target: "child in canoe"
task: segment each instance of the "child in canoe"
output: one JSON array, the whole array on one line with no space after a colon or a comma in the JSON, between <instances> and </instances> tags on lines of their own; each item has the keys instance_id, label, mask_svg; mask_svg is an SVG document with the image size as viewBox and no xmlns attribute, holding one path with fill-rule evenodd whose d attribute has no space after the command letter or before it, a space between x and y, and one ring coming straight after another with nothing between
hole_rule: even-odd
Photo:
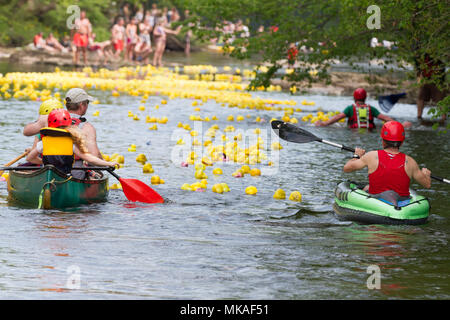
<instances>
[{"instance_id":1,"label":"child in canoe","mask_svg":"<svg viewBox=\"0 0 450 320\"><path fill-rule=\"evenodd\" d=\"M68 111L63 109L54 109L48 116L48 127L41 128L40 133L42 138L30 152L27 157L27 161L36 164L51 164L66 174L70 174L74 161L74 154L82 159L94 165L110 167L114 167L119 164L115 162L108 162L98 158L89 153L86 146L85 140L79 128L72 125L72 120Z\"/></svg>"}]
</instances>

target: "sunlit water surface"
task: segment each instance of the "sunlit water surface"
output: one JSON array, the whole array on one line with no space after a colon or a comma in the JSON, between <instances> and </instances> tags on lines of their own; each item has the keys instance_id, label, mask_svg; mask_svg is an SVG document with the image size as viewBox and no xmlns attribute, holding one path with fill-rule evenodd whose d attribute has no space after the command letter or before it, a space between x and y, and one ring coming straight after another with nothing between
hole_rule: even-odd
<instances>
[{"instance_id":1,"label":"sunlit water surface","mask_svg":"<svg viewBox=\"0 0 450 320\"><path fill-rule=\"evenodd\" d=\"M270 118L283 116L281 111L270 112L222 107L211 100L202 106L202 117L216 115L220 120L207 123L189 121L189 115L194 114L190 99L173 99L163 106L159 102L166 97L152 96L147 100L147 111L139 111L140 99L123 95L116 99L108 93L92 90L91 94L100 100L100 105L90 105L87 117L96 127L99 147L106 154L119 153L125 155L125 167L117 172L124 178L136 178L150 185L150 175L145 175L135 159L138 153L146 154L156 173L167 183L152 187L167 200L165 204L155 205L128 202L121 190L111 190L107 202L62 211L52 210L25 209L8 202L6 182L0 182L0 298L9 299L399 299L450 299L448 235L450 231L448 186L435 181L429 190L414 184L419 193L429 197L432 208L428 223L421 226L365 226L337 220L332 211L333 191L338 182L347 179L367 181L366 172L344 174L341 169L351 154L320 143L296 144L283 141L278 160L271 150ZM237 164L214 165L224 170L223 176L213 176L211 166L206 171L209 183L207 192L188 192L180 189L182 184L195 182L193 165L184 169L176 159L177 122L190 123L192 128L204 131L216 122L222 130L232 123L238 130L261 128L267 154L274 157L277 169L259 177L234 178L231 174L241 165ZM21 135L23 125L36 119L39 102L0 100L0 126L1 130L0 163L7 163L32 144L32 139ZM414 129L407 131L407 140L402 150L438 175L449 177L450 144L447 136L415 123ZM351 97L299 96L271 92L254 95L277 100L294 99L303 112L294 114L298 119L321 108L325 111L342 110L351 103ZM363 147L367 150L379 148L380 139L377 133L357 133L338 126L317 129L303 124L308 130L325 139L347 145ZM389 115L397 119L414 121L415 105L397 104ZM381 289L369 290L366 283L369 276L366 269L371 265L378 265L381 271ZM273 199L273 192L280 187L289 195L290 191L299 190L303 197L301 203ZM158 131L149 131L144 119L147 113L157 117L168 116L168 124L158 125ZM212 184L226 181L232 190L228 193L218 194L211 192ZM226 117L230 115L251 115L242 122L227 122ZM257 196L247 196L244 190L249 185L257 186ZM128 110L140 115L140 122L127 117ZM316 106L301 106L302 100L314 101ZM70 279L80 279L79 287L72 288ZM127 150L132 143L137 145L137 152L133 153ZM262 124L254 121L257 115L267 120ZM95 110L101 111L99 117L91 116ZM118 182L111 175L110 184ZM264 170L268 165L257 165Z\"/></svg>"}]
</instances>

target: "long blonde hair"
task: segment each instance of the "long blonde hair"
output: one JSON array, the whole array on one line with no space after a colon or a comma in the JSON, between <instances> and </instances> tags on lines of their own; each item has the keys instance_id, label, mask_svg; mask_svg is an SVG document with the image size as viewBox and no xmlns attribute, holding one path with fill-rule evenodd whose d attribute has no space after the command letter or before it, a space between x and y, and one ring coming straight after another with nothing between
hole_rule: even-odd
<instances>
[{"instance_id":1,"label":"long blonde hair","mask_svg":"<svg viewBox=\"0 0 450 320\"><path fill-rule=\"evenodd\" d=\"M74 143L82 153L88 153L88 150L86 142L85 136L77 126L69 126L65 127L59 127L66 130L69 132Z\"/></svg>"}]
</instances>

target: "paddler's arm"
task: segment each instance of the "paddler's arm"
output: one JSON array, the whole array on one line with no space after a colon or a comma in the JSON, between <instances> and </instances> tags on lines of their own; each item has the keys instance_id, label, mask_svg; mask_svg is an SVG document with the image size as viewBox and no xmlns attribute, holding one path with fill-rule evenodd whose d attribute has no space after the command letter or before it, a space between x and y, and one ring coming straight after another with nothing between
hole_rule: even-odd
<instances>
[{"instance_id":1,"label":"paddler's arm","mask_svg":"<svg viewBox=\"0 0 450 320\"><path fill-rule=\"evenodd\" d=\"M377 118L381 120L386 122L389 121L395 121L392 118L386 115L380 113Z\"/></svg>"},{"instance_id":2,"label":"paddler's arm","mask_svg":"<svg viewBox=\"0 0 450 320\"><path fill-rule=\"evenodd\" d=\"M364 150L360 148L355 148L355 154L359 156L361 158L353 158L348 161L343 167L343 171L347 173L363 169L364 168L368 165L367 158L368 160L368 154L366 155Z\"/></svg>"},{"instance_id":3,"label":"paddler's arm","mask_svg":"<svg viewBox=\"0 0 450 320\"><path fill-rule=\"evenodd\" d=\"M26 136L32 136L39 133L40 129L41 129L47 126L47 123L48 115L41 115L35 122L27 124L24 128L23 133Z\"/></svg>"},{"instance_id":4,"label":"paddler's arm","mask_svg":"<svg viewBox=\"0 0 450 320\"><path fill-rule=\"evenodd\" d=\"M74 150L75 154L85 161L92 165L103 166L110 167L114 167L120 165L116 162L108 162L104 160L98 158L90 153L82 153L75 145Z\"/></svg>"},{"instance_id":5,"label":"paddler's arm","mask_svg":"<svg viewBox=\"0 0 450 320\"><path fill-rule=\"evenodd\" d=\"M103 159L103 158L97 144L96 137L96 131L94 127L89 123L87 123L83 126L82 130L86 137L87 148L91 154L99 158L99 159Z\"/></svg>"},{"instance_id":6,"label":"paddler's arm","mask_svg":"<svg viewBox=\"0 0 450 320\"><path fill-rule=\"evenodd\" d=\"M37 148L33 148L28 154L26 158L27 161L31 163L38 164L40 165L43 164L42 160L39 156L39 152L38 152Z\"/></svg>"},{"instance_id":7,"label":"paddler's arm","mask_svg":"<svg viewBox=\"0 0 450 320\"><path fill-rule=\"evenodd\" d=\"M395 121L394 119L386 115L384 115L380 113L377 117L379 119L386 122L389 121ZM412 123L408 121L405 121L401 124L403 125L405 129L411 128L412 127Z\"/></svg>"},{"instance_id":8,"label":"paddler's arm","mask_svg":"<svg viewBox=\"0 0 450 320\"><path fill-rule=\"evenodd\" d=\"M408 171L412 172L412 173L411 177L425 188L431 188L431 171L426 168L424 168L420 169L416 161L412 158L408 156L406 156L406 163L407 173Z\"/></svg>"},{"instance_id":9,"label":"paddler's arm","mask_svg":"<svg viewBox=\"0 0 450 320\"><path fill-rule=\"evenodd\" d=\"M340 120L346 117L346 114L344 113L340 113L334 116L330 119L326 121L319 121L315 122L315 126L327 126L339 121Z\"/></svg>"}]
</instances>

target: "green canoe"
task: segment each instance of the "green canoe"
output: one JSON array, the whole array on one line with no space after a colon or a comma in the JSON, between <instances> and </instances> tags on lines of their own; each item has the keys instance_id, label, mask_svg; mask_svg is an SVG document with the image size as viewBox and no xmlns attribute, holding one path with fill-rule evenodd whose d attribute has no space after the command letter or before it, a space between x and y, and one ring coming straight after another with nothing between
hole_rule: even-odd
<instances>
[{"instance_id":1,"label":"green canoe","mask_svg":"<svg viewBox=\"0 0 450 320\"><path fill-rule=\"evenodd\" d=\"M353 182L340 182L335 190L335 200L333 208L338 219L348 221L353 221L368 224L392 224L396 225L405 224L411 225L424 224L429 216L430 205L427 198L417 194L414 190L410 189L410 199L398 202L397 206L382 200L373 197L368 193L358 188L357 184Z\"/></svg>"},{"instance_id":2,"label":"green canoe","mask_svg":"<svg viewBox=\"0 0 450 320\"><path fill-rule=\"evenodd\" d=\"M12 201L28 207L35 207L47 209L54 208L58 208L75 207L79 205L105 201L108 194L108 177L100 172L101 176L99 179L91 180L80 180L66 175L51 165L47 165L37 170L29 171L11 171L9 175L8 186L9 199Z\"/></svg>"}]
</instances>

